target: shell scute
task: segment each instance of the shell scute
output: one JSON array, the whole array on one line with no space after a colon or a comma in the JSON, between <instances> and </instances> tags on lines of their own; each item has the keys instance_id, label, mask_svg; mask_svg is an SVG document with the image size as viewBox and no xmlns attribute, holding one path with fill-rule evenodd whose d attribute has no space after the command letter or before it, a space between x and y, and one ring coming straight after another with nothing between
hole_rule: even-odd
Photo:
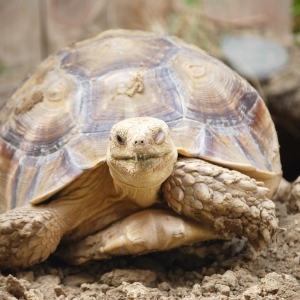
<instances>
[{"instance_id":1,"label":"shell scute","mask_svg":"<svg viewBox=\"0 0 300 300\"><path fill-rule=\"evenodd\" d=\"M119 70L108 74L91 82L88 89L90 94L89 99L83 109L83 114L86 118L83 127L83 132L93 132L101 130L109 130L113 124L126 118L141 116L154 116L167 122L172 120L181 119L183 112L183 101L182 96L176 87L176 81L171 79L166 81L166 78L171 78L171 71L166 65L162 65L156 68L145 70L139 68L138 70ZM128 86L138 76L143 77L143 84L144 88L141 92L137 91L132 95L128 95Z\"/></svg>"},{"instance_id":2,"label":"shell scute","mask_svg":"<svg viewBox=\"0 0 300 300\"><path fill-rule=\"evenodd\" d=\"M43 75L44 79L41 83L36 83L40 81L36 77L41 73L37 70L27 82L21 87L22 93L18 90L11 98L13 102L16 102L16 108L6 108L1 110L0 115L0 125L1 123L0 135L12 145L30 155L46 155L56 151L68 141L70 134L76 130L79 111L80 91L80 85L76 84L70 76L57 70L52 70Z\"/></svg>"},{"instance_id":3,"label":"shell scute","mask_svg":"<svg viewBox=\"0 0 300 300\"><path fill-rule=\"evenodd\" d=\"M114 70L129 68L140 68L141 66L145 68L154 68L167 60L172 53L172 49L175 50L172 44L166 39L158 37L154 37L151 39L138 36L116 36L113 38L103 38L82 46L77 49L73 49L67 53L61 63L62 68L70 73L85 77L100 77ZM136 49L140 49L137 53Z\"/></svg>"}]
</instances>

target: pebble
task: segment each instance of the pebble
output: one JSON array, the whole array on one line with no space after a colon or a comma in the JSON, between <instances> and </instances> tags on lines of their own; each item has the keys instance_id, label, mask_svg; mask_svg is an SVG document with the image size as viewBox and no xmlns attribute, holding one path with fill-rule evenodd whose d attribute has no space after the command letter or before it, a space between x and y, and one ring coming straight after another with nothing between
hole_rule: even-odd
<instances>
[{"instance_id":1,"label":"pebble","mask_svg":"<svg viewBox=\"0 0 300 300\"><path fill-rule=\"evenodd\" d=\"M64 285L75 286L79 286L84 283L93 283L94 281L94 277L84 272L80 272L82 273L73 274L75 275L70 275L64 278L63 283Z\"/></svg>"}]
</instances>

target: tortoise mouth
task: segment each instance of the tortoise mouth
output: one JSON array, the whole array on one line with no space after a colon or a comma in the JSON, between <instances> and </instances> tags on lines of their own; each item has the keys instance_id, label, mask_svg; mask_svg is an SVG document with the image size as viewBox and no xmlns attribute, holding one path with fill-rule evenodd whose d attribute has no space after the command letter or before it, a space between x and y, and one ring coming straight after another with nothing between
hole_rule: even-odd
<instances>
[{"instance_id":1,"label":"tortoise mouth","mask_svg":"<svg viewBox=\"0 0 300 300\"><path fill-rule=\"evenodd\" d=\"M168 157L172 153L168 152L162 154L144 153L134 153L133 155L119 156L111 156L111 162L115 168L120 169L119 166L121 167L122 171L127 173L128 170L132 174L137 173L135 174L141 173L146 174L144 173L152 172L160 168L160 166L166 162ZM125 166L125 171L124 169Z\"/></svg>"},{"instance_id":2,"label":"tortoise mouth","mask_svg":"<svg viewBox=\"0 0 300 300\"><path fill-rule=\"evenodd\" d=\"M169 154L168 153L162 154L143 153L135 153L134 155L128 156L112 156L112 158L118 161L122 161L137 162L141 162L149 160L153 160L164 157Z\"/></svg>"},{"instance_id":3,"label":"tortoise mouth","mask_svg":"<svg viewBox=\"0 0 300 300\"><path fill-rule=\"evenodd\" d=\"M113 178L127 185L138 187L147 187L157 185L162 183L170 174L173 168L174 163L177 157L178 156L171 151L163 153L149 153L134 153L133 155L119 156L115 157L113 156L107 161L110 167L110 171Z\"/></svg>"}]
</instances>

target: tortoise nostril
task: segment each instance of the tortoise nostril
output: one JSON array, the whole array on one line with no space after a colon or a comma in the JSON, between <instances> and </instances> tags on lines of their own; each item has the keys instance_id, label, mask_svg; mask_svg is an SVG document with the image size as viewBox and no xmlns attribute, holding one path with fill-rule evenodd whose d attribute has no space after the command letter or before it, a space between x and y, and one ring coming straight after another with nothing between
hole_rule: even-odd
<instances>
[{"instance_id":1,"label":"tortoise nostril","mask_svg":"<svg viewBox=\"0 0 300 300\"><path fill-rule=\"evenodd\" d=\"M137 139L139 140L135 140L134 144L137 145L143 145L144 144L144 140L142 139Z\"/></svg>"}]
</instances>

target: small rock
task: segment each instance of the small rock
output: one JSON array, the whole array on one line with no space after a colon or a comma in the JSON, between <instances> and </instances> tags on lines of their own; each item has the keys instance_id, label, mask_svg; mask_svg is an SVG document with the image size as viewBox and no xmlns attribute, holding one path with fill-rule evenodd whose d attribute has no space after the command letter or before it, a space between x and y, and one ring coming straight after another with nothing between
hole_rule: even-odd
<instances>
[{"instance_id":1,"label":"small rock","mask_svg":"<svg viewBox=\"0 0 300 300\"><path fill-rule=\"evenodd\" d=\"M261 288L263 296L268 295L275 295L279 297L279 298L284 296L286 300L287 299L299 299L300 291L300 286L297 280L292 276L288 274L283 274L285 273L278 274L274 272L270 273L269 273L264 277L266 278L261 279Z\"/></svg>"},{"instance_id":2,"label":"small rock","mask_svg":"<svg viewBox=\"0 0 300 300\"><path fill-rule=\"evenodd\" d=\"M133 300L145 299L148 295L149 297L149 289L144 286L140 283L138 282L136 282L131 284L127 283L123 283L120 287L122 290L123 291L126 293L127 299L135 299Z\"/></svg>"},{"instance_id":3,"label":"small rock","mask_svg":"<svg viewBox=\"0 0 300 300\"><path fill-rule=\"evenodd\" d=\"M189 294L189 289L185 287L177 287L176 290L176 294L177 296L182 298L188 296Z\"/></svg>"},{"instance_id":4,"label":"small rock","mask_svg":"<svg viewBox=\"0 0 300 300\"><path fill-rule=\"evenodd\" d=\"M54 288L56 286L60 284L61 282L61 280L59 276L57 275L45 275L37 277L36 281L32 282L32 287L39 290L44 296L45 299L55 299L56 295Z\"/></svg>"},{"instance_id":5,"label":"small rock","mask_svg":"<svg viewBox=\"0 0 300 300\"><path fill-rule=\"evenodd\" d=\"M193 270L193 274L195 275L195 278L202 281L204 276L198 272L194 271Z\"/></svg>"},{"instance_id":6,"label":"small rock","mask_svg":"<svg viewBox=\"0 0 300 300\"><path fill-rule=\"evenodd\" d=\"M215 290L215 283L211 281L210 281L206 282L206 283L202 285L202 292L205 293L213 293Z\"/></svg>"},{"instance_id":7,"label":"small rock","mask_svg":"<svg viewBox=\"0 0 300 300\"><path fill-rule=\"evenodd\" d=\"M202 296L201 288L200 284L194 284L192 291L192 294L197 297L200 298L201 294Z\"/></svg>"},{"instance_id":8,"label":"small rock","mask_svg":"<svg viewBox=\"0 0 300 300\"><path fill-rule=\"evenodd\" d=\"M25 280L29 282L32 282L34 279L34 275L33 271L27 271L29 272L23 271L19 271L21 272L18 272L16 277L19 279L21 279Z\"/></svg>"},{"instance_id":9,"label":"small rock","mask_svg":"<svg viewBox=\"0 0 300 300\"><path fill-rule=\"evenodd\" d=\"M237 279L235 275L235 273L229 270L225 272L222 276L222 281L228 285L230 287L235 287L237 283Z\"/></svg>"},{"instance_id":10,"label":"small rock","mask_svg":"<svg viewBox=\"0 0 300 300\"><path fill-rule=\"evenodd\" d=\"M20 280L16 278L11 275L9 275L6 282L6 291L8 292L17 298L20 298L25 296L25 292L27 292L30 288L31 287L30 283L25 280L21 279Z\"/></svg>"},{"instance_id":11,"label":"small rock","mask_svg":"<svg viewBox=\"0 0 300 300\"><path fill-rule=\"evenodd\" d=\"M55 275L43 275L45 276L40 276L36 279L36 283L39 283L41 285L45 285L49 286L50 285L54 286L55 285L59 285L61 280L60 281L60 277Z\"/></svg>"},{"instance_id":12,"label":"small rock","mask_svg":"<svg viewBox=\"0 0 300 300\"><path fill-rule=\"evenodd\" d=\"M94 281L94 277L84 272L82 272L74 275L70 275L66 277L65 277L63 281L64 285L75 286L81 286L81 284L86 283L93 283Z\"/></svg>"},{"instance_id":13,"label":"small rock","mask_svg":"<svg viewBox=\"0 0 300 300\"><path fill-rule=\"evenodd\" d=\"M215 287L217 291L224 295L229 296L230 292L230 287L222 284L216 284Z\"/></svg>"},{"instance_id":14,"label":"small rock","mask_svg":"<svg viewBox=\"0 0 300 300\"><path fill-rule=\"evenodd\" d=\"M37 289L30 289L30 290L25 292L24 295L27 300L43 300L45 299L43 293Z\"/></svg>"},{"instance_id":15,"label":"small rock","mask_svg":"<svg viewBox=\"0 0 300 300\"><path fill-rule=\"evenodd\" d=\"M130 283L139 282L143 284L145 286L149 286L154 282L156 281L156 274L153 272L149 270L128 270L116 269L116 270L104 274L101 278L101 282L106 284L115 286L115 287L119 286L124 282Z\"/></svg>"},{"instance_id":16,"label":"small rock","mask_svg":"<svg viewBox=\"0 0 300 300\"><path fill-rule=\"evenodd\" d=\"M105 294L109 289L110 291L110 289L109 285L105 284L101 284L100 286L100 290Z\"/></svg>"},{"instance_id":17,"label":"small rock","mask_svg":"<svg viewBox=\"0 0 300 300\"><path fill-rule=\"evenodd\" d=\"M66 296L66 294L60 285L58 285L54 287L54 290L57 297L62 296L60 295L65 296Z\"/></svg>"},{"instance_id":18,"label":"small rock","mask_svg":"<svg viewBox=\"0 0 300 300\"><path fill-rule=\"evenodd\" d=\"M213 268L211 267L207 269L205 275L208 276L214 275L216 272L217 271Z\"/></svg>"},{"instance_id":19,"label":"small rock","mask_svg":"<svg viewBox=\"0 0 300 300\"><path fill-rule=\"evenodd\" d=\"M243 293L243 296L245 300L259 300L261 299L260 294L261 296L261 289L259 285L254 285L252 286Z\"/></svg>"},{"instance_id":20,"label":"small rock","mask_svg":"<svg viewBox=\"0 0 300 300\"><path fill-rule=\"evenodd\" d=\"M167 291L171 290L171 288L170 284L166 282L161 282L163 283L158 284L158 289L162 291Z\"/></svg>"}]
</instances>

